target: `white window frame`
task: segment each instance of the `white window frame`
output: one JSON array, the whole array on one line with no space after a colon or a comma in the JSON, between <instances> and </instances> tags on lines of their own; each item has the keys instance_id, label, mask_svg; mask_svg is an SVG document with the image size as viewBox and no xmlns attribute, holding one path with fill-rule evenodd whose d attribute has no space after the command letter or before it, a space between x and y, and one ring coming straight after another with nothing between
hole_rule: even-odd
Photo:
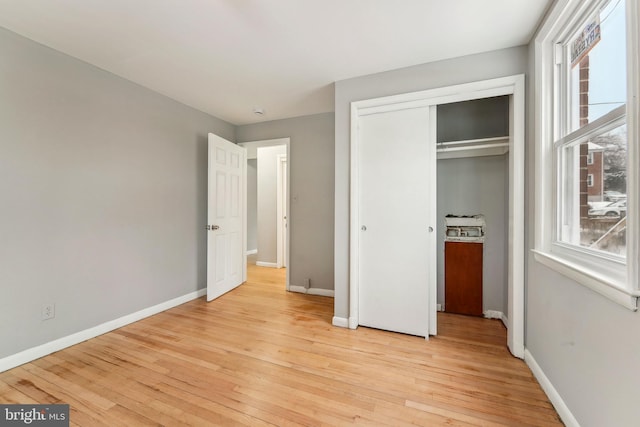
<instances>
[{"instance_id":1,"label":"white window frame","mask_svg":"<svg viewBox=\"0 0 640 427\"><path fill-rule=\"evenodd\" d=\"M594 152L592 151L590 152L588 152L587 159L587 165L593 165L594 163Z\"/></svg>"},{"instance_id":2,"label":"white window frame","mask_svg":"<svg viewBox=\"0 0 640 427\"><path fill-rule=\"evenodd\" d=\"M627 62L627 91L626 120L628 136L627 192L628 196L627 237L627 262L620 261L619 257L593 254L574 245L566 245L558 242L555 228L557 211L556 207L558 196L556 185L556 148L554 138L558 133L558 114L560 106L556 99L557 55L561 54L556 45L592 11L597 2L589 0L558 0L549 12L545 21L541 26L534 40L535 58L534 81L534 122L536 167L535 194L535 246L533 252L537 261L631 310L636 310L640 295L638 257L640 253L640 240L638 236L640 221L640 201L638 195L640 188L640 161L639 138L640 86L639 82L640 64L637 53L640 46L638 24L640 20L638 0L626 0Z\"/></svg>"}]
</instances>

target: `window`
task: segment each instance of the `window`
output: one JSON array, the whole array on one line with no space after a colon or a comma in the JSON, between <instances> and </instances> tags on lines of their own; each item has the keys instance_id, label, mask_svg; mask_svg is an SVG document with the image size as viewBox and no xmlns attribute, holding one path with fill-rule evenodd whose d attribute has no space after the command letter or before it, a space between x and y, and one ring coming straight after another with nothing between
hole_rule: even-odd
<instances>
[{"instance_id":1,"label":"window","mask_svg":"<svg viewBox=\"0 0 640 427\"><path fill-rule=\"evenodd\" d=\"M554 97L559 108L555 118L557 128L555 145L557 162L556 189L559 195L556 210L556 242L572 246L579 246L589 252L604 252L608 255L613 254L622 261L626 255L626 227L620 227L612 221L608 221L588 215L589 208L587 187L593 187L593 176L587 173L589 146L595 144L614 154L605 157L611 160L611 171L603 171L605 175L603 191L626 191L626 54L625 5L623 0L600 1L571 27L570 31L560 37L556 44L557 64Z\"/></svg>"},{"instance_id":2,"label":"window","mask_svg":"<svg viewBox=\"0 0 640 427\"><path fill-rule=\"evenodd\" d=\"M638 293L636 263L627 264L638 242L628 240L632 237L637 240L638 215L633 199L627 205L627 194L634 198L640 162L630 154L637 148L629 146L637 143L637 122L638 62L636 57L628 58L626 52L638 52L638 22L629 18L637 13L637 2L630 0L559 0L536 38L536 72L541 76L536 82L541 101L537 102L536 121L542 128L536 153L537 177L541 187L536 196L536 259L613 298L634 309Z\"/></svg>"}]
</instances>

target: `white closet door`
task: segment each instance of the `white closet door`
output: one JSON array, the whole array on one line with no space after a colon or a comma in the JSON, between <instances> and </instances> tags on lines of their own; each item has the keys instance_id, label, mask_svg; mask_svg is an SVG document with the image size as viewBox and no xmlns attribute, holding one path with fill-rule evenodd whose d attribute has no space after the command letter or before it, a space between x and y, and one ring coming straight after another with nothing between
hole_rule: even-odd
<instances>
[{"instance_id":1,"label":"white closet door","mask_svg":"<svg viewBox=\"0 0 640 427\"><path fill-rule=\"evenodd\" d=\"M360 325L415 335L428 337L429 325L429 275L435 276L436 263L435 252L435 232L429 232L435 210L436 195L429 180L435 180L436 157L435 146L429 147L429 106L411 109L371 114L360 117L359 140L359 202L360 210L358 321Z\"/></svg>"}]
</instances>

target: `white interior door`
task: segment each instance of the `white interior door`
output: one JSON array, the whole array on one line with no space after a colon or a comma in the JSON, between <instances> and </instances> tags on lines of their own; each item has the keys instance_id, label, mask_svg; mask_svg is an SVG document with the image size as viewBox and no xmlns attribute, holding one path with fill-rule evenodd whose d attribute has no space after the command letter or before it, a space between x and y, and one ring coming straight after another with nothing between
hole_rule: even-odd
<instances>
[{"instance_id":1,"label":"white interior door","mask_svg":"<svg viewBox=\"0 0 640 427\"><path fill-rule=\"evenodd\" d=\"M358 324L387 330L428 337L430 316L429 287L435 280L437 264L435 254L436 234L433 230L436 198L435 187L436 154L435 143L430 144L429 107L415 108L383 112L361 116L359 122L359 246L359 261Z\"/></svg>"},{"instance_id":2,"label":"white interior door","mask_svg":"<svg viewBox=\"0 0 640 427\"><path fill-rule=\"evenodd\" d=\"M207 301L210 301L235 288L246 280L246 149L209 132L208 139L208 182L207 267Z\"/></svg>"}]
</instances>

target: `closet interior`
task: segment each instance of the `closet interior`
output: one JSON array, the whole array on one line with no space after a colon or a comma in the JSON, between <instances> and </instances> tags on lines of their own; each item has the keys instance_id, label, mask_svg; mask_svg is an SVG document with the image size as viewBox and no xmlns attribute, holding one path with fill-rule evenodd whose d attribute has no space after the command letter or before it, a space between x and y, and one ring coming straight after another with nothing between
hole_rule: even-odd
<instances>
[{"instance_id":1,"label":"closet interior","mask_svg":"<svg viewBox=\"0 0 640 427\"><path fill-rule=\"evenodd\" d=\"M437 299L439 311L503 318L508 311L507 284L508 264L509 151L510 107L510 96L500 96L461 102L437 105L437 254ZM460 237L460 229L448 232L444 221L447 217L462 218L449 222L455 224L465 224L464 218L469 218L470 224L481 223L477 221L478 215L483 217L482 231L471 230L471 234L483 234L477 239ZM450 301L450 309L447 308L447 295ZM458 308L468 306L474 309Z\"/></svg>"}]
</instances>

